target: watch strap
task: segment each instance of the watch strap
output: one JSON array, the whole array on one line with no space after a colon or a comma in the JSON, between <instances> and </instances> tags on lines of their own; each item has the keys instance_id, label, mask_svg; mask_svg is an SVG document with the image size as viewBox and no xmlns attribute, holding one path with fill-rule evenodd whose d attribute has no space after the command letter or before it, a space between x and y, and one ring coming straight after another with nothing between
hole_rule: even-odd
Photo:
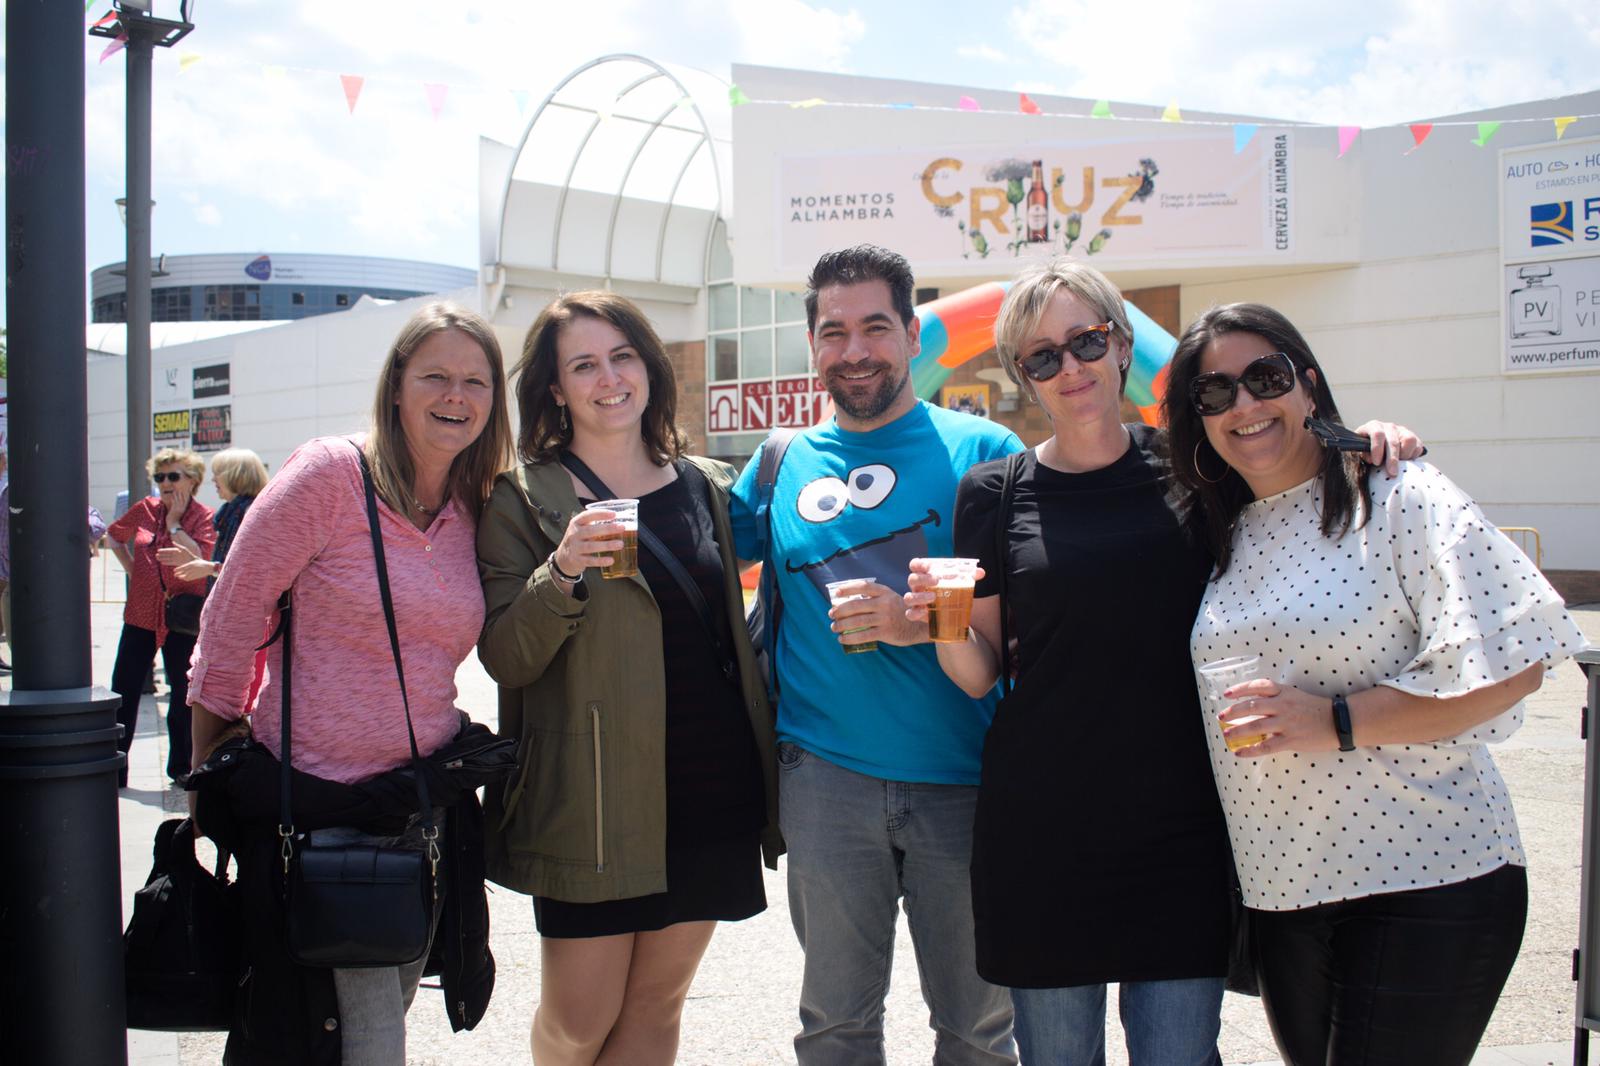
<instances>
[{"instance_id":1,"label":"watch strap","mask_svg":"<svg viewBox=\"0 0 1600 1066\"><path fill-rule=\"evenodd\" d=\"M1344 695L1340 694L1332 697L1332 713L1339 744L1339 750L1343 752L1353 751L1356 747L1353 740L1353 732L1348 702Z\"/></svg>"}]
</instances>

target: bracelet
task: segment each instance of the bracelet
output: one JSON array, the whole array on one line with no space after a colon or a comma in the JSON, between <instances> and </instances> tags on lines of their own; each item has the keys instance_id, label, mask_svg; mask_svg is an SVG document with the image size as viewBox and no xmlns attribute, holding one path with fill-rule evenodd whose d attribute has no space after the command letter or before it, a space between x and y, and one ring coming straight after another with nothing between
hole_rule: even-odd
<instances>
[{"instance_id":1,"label":"bracelet","mask_svg":"<svg viewBox=\"0 0 1600 1066\"><path fill-rule=\"evenodd\" d=\"M570 585L576 585L582 582L584 576L581 572L577 576L570 575L561 569L556 560L556 552L552 551L546 560L550 569L557 578Z\"/></svg>"},{"instance_id":2,"label":"bracelet","mask_svg":"<svg viewBox=\"0 0 1600 1066\"><path fill-rule=\"evenodd\" d=\"M1349 706L1346 698L1343 694L1332 697L1332 714L1341 752L1347 752L1355 750Z\"/></svg>"}]
</instances>

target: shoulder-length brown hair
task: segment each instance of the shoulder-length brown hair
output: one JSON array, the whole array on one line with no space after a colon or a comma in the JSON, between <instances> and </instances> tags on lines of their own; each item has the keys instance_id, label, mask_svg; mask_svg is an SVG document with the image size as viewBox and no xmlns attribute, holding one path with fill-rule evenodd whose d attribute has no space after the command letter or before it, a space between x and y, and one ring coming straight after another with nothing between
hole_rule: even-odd
<instances>
[{"instance_id":1,"label":"shoulder-length brown hair","mask_svg":"<svg viewBox=\"0 0 1600 1066\"><path fill-rule=\"evenodd\" d=\"M565 423L550 387L558 383L557 343L561 331L581 315L603 320L618 328L643 361L648 373L649 398L640 431L650 457L659 466L682 456L688 443L676 425L676 375L659 337L642 311L629 300L615 293L595 290L564 294L545 307L530 328L514 371L520 426L518 453L525 464L554 461L573 441L570 420Z\"/></svg>"},{"instance_id":2,"label":"shoulder-length brown hair","mask_svg":"<svg viewBox=\"0 0 1600 1066\"><path fill-rule=\"evenodd\" d=\"M447 475L445 499L452 498L476 520L489 494L494 478L511 464L511 436L506 396L506 378L501 350L492 328L484 318L454 303L436 302L424 306L408 320L393 343L379 377L370 430L364 450L372 470L376 491L392 508L408 513L413 496L411 487L415 471L399 415L398 401L404 368L415 351L430 335L453 330L472 338L484 352L493 380L493 396L487 421L477 439L455 458Z\"/></svg>"}]
</instances>

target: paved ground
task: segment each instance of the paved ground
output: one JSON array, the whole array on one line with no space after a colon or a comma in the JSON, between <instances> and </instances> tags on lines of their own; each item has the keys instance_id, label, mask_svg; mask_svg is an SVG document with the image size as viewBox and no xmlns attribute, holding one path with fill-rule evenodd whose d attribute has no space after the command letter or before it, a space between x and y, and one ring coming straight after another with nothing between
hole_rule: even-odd
<instances>
[{"instance_id":1,"label":"paved ground","mask_svg":"<svg viewBox=\"0 0 1600 1066\"><path fill-rule=\"evenodd\" d=\"M1569 960L1577 941L1583 761L1577 721L1584 697L1581 671L1570 663L1552 675L1530 703L1526 726L1495 753L1513 793L1531 867L1531 909L1522 951L1475 1066L1553 1066L1570 1062L1574 993ZM764 1064L790 1061L801 959L787 916L782 876L767 874L768 910L754 919L720 929L699 972L687 1005L679 1061L688 1064ZM486 1017L475 1032L452 1036L437 993L423 990L410 1015L411 1064L466 1064L527 1062L527 1031L538 987L538 948L530 905L524 897L502 890L491 897L492 946L500 968L496 994ZM149 845L158 821L181 806L182 795L162 791L165 695L145 698L133 752L130 789L121 795L124 912L149 869ZM915 976L911 945L902 922L886 1024L890 1063L930 1062L933 1040ZM1225 1005L1221 1049L1228 1064L1265 1064L1277 1061L1257 1000L1229 995ZM130 1057L137 1066L196 1066L220 1061L221 1037L208 1034L178 1036L131 1032ZM120 625L120 604L96 604L93 614L95 679L104 685L109 678ZM475 716L493 723L494 688L473 659L458 674L462 706ZM1590 638L1600 644L1600 606L1576 612ZM1111 1063L1127 1061L1114 1020L1108 1038Z\"/></svg>"}]
</instances>

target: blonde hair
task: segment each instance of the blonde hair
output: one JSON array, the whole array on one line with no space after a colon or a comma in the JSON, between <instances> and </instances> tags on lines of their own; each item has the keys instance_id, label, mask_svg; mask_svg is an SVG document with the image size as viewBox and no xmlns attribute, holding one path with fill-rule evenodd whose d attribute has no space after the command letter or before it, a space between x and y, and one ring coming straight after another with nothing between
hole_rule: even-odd
<instances>
[{"instance_id":1,"label":"blonde hair","mask_svg":"<svg viewBox=\"0 0 1600 1066\"><path fill-rule=\"evenodd\" d=\"M1031 394L1032 382L1021 373L1017 365L1022 345L1037 326L1053 296L1060 290L1088 305L1100 322L1111 322L1113 336L1122 337L1131 352L1134 337L1123 299L1117 287L1098 271L1062 255L1025 267L1011 284L996 318L994 328L996 346L1002 368L1009 378ZM1122 385L1126 384L1128 369L1125 365L1121 372Z\"/></svg>"},{"instance_id":2,"label":"blonde hair","mask_svg":"<svg viewBox=\"0 0 1600 1066\"><path fill-rule=\"evenodd\" d=\"M491 326L481 316L455 303L435 302L424 306L407 321L392 345L380 374L369 434L364 449L378 493L397 511L408 512L412 501L411 483L415 472L397 404L404 367L417 348L433 334L457 330L475 341L483 352L491 372L494 393L486 423L478 437L454 459L447 476L445 499L454 498L475 520L481 512L496 475L511 466L511 433L506 397L506 378L500 346Z\"/></svg>"},{"instance_id":3,"label":"blonde hair","mask_svg":"<svg viewBox=\"0 0 1600 1066\"><path fill-rule=\"evenodd\" d=\"M259 494L268 481L268 472L260 457L248 448L230 448L217 453L211 460L213 476L230 492L237 496L254 496Z\"/></svg>"},{"instance_id":4,"label":"blonde hair","mask_svg":"<svg viewBox=\"0 0 1600 1066\"><path fill-rule=\"evenodd\" d=\"M184 474L194 480L197 485L204 480L205 472L205 464L203 458L191 449L180 449L168 447L158 451L147 460L146 465L147 475L153 480L156 471L163 466L175 463L182 466Z\"/></svg>"}]
</instances>

